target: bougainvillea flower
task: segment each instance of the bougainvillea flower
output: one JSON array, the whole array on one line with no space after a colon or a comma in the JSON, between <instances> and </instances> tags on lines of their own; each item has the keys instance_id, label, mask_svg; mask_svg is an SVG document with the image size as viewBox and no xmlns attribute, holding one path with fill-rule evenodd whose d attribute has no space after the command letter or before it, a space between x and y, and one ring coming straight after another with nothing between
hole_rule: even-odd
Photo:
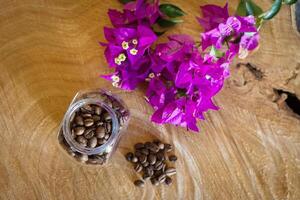
<instances>
[{"instance_id":1,"label":"bougainvillea flower","mask_svg":"<svg viewBox=\"0 0 300 200\"><path fill-rule=\"evenodd\" d=\"M116 68L116 73L112 74L116 77L118 75L120 79L119 86L124 89L130 90L135 89L139 82L143 81L148 76L150 69L151 62L149 54L149 49L152 44L156 41L157 37L151 29L142 25L138 25L137 29L131 28L104 28L104 34L106 39L109 43L100 43L104 46L106 46L105 55L107 61L110 67Z\"/></svg>"},{"instance_id":2,"label":"bougainvillea flower","mask_svg":"<svg viewBox=\"0 0 300 200\"><path fill-rule=\"evenodd\" d=\"M223 8L216 5L209 5L201 6L200 8L202 12L203 18L197 17L198 21L203 28L204 28L206 32L218 27L219 24L222 23L226 22L226 21L229 16L228 9L228 5L226 2L226 4Z\"/></svg>"},{"instance_id":3,"label":"bougainvillea flower","mask_svg":"<svg viewBox=\"0 0 300 200\"><path fill-rule=\"evenodd\" d=\"M109 9L108 13L110 20L114 27L118 28L123 27L133 27L133 28L139 25L151 26L152 25L156 22L158 18L161 14L159 10L159 0L156 0L152 3L148 3L147 1L143 0L138 0L131 2L127 3L124 7L123 12L117 11L119 10Z\"/></svg>"}]
</instances>

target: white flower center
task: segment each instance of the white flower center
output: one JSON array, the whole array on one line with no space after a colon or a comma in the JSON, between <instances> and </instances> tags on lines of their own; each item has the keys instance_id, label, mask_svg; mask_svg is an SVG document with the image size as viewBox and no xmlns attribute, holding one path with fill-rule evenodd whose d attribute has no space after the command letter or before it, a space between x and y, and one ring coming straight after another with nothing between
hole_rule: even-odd
<instances>
[{"instance_id":1,"label":"white flower center","mask_svg":"<svg viewBox=\"0 0 300 200\"><path fill-rule=\"evenodd\" d=\"M130 54L133 55L137 55L138 51L138 50L133 48L133 49L130 50Z\"/></svg>"},{"instance_id":2,"label":"white flower center","mask_svg":"<svg viewBox=\"0 0 300 200\"><path fill-rule=\"evenodd\" d=\"M125 51L126 50L130 47L129 46L128 42L124 41L122 43L122 47Z\"/></svg>"}]
</instances>

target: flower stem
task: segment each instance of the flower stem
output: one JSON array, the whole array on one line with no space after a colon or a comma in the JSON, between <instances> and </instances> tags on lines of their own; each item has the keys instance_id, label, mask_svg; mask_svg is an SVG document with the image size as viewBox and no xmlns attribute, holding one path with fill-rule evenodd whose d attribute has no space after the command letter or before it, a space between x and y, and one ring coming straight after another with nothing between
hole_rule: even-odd
<instances>
[{"instance_id":1,"label":"flower stem","mask_svg":"<svg viewBox=\"0 0 300 200\"><path fill-rule=\"evenodd\" d=\"M261 18L265 20L269 20L271 19L280 11L282 3L282 0L275 0L271 8L266 12L259 16L259 18Z\"/></svg>"}]
</instances>

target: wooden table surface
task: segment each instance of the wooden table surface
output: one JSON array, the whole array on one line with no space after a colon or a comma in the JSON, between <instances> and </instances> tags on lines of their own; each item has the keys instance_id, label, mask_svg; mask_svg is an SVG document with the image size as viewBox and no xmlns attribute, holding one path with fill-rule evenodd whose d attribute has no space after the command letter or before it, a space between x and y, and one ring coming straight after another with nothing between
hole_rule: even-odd
<instances>
[{"instance_id":1,"label":"wooden table surface","mask_svg":"<svg viewBox=\"0 0 300 200\"><path fill-rule=\"evenodd\" d=\"M279 15L262 28L260 49L246 60L238 60L231 66L232 76L227 80L223 91L217 96L215 101L222 109L218 112L211 111L206 114L207 120L200 123L201 133L197 134L170 125L158 126L148 121L153 109L143 100L143 88L133 92L125 92L121 94L131 110L132 116L129 128L111 162L106 167L85 167L74 162L66 156L58 146L57 135L58 127L71 100L78 90L101 87L120 92L98 76L109 72L103 54L103 49L98 45L98 41L103 41L102 27L109 24L106 12L108 8L121 8L121 4L114 0L1 0L0 7L0 135L0 199L20 199L24 200L43 199L92 199L231 199L300 199L300 117L291 111L284 102L285 96L279 96L273 91L280 89L296 94L300 98L300 76L297 76L300 69L300 37L293 28L290 7L284 7ZM176 165L178 172L174 184L170 187L162 186L154 187L147 183L146 187L142 189L134 187L132 183L137 177L130 164L126 162L123 156L138 141L142 142L155 137L173 143L179 159ZM185 23L174 28L168 33L188 33L198 38L200 30L193 15L198 14L200 4L215 3L222 5L225 1L172 0L168 2L174 2L190 14L185 17ZM245 63L250 62L255 68L235 65L240 62ZM266 9L270 4L270 0L258 1ZM230 1L231 12L236 6L238 1Z\"/></svg>"}]
</instances>

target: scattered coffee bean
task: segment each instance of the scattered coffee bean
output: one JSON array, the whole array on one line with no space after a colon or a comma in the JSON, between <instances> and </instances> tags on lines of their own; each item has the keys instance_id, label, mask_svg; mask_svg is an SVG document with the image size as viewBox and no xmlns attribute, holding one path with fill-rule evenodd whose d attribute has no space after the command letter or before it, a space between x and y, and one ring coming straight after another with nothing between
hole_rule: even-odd
<instances>
[{"instance_id":1,"label":"scattered coffee bean","mask_svg":"<svg viewBox=\"0 0 300 200\"><path fill-rule=\"evenodd\" d=\"M150 180L151 180L152 185L157 186L159 185L159 181L155 178L151 178Z\"/></svg>"},{"instance_id":2,"label":"scattered coffee bean","mask_svg":"<svg viewBox=\"0 0 300 200\"><path fill-rule=\"evenodd\" d=\"M164 145L164 149L167 153L168 152L172 151L172 145L170 144L166 144Z\"/></svg>"},{"instance_id":3,"label":"scattered coffee bean","mask_svg":"<svg viewBox=\"0 0 300 200\"><path fill-rule=\"evenodd\" d=\"M171 168L166 169L165 172L166 175L171 176L176 174L176 169L171 167Z\"/></svg>"},{"instance_id":4,"label":"scattered coffee bean","mask_svg":"<svg viewBox=\"0 0 300 200\"><path fill-rule=\"evenodd\" d=\"M144 181L140 180L136 180L135 182L134 180L134 185L138 187L144 187Z\"/></svg>"},{"instance_id":5,"label":"scattered coffee bean","mask_svg":"<svg viewBox=\"0 0 300 200\"><path fill-rule=\"evenodd\" d=\"M169 186L170 185L172 184L172 179L168 176L166 176L165 180L165 184Z\"/></svg>"},{"instance_id":6,"label":"scattered coffee bean","mask_svg":"<svg viewBox=\"0 0 300 200\"><path fill-rule=\"evenodd\" d=\"M125 155L127 156L125 156L127 161L132 161L133 155L134 154L130 152Z\"/></svg>"},{"instance_id":7,"label":"scattered coffee bean","mask_svg":"<svg viewBox=\"0 0 300 200\"><path fill-rule=\"evenodd\" d=\"M134 145L134 148L137 150L144 148L144 144L140 143L138 143Z\"/></svg>"},{"instance_id":8,"label":"scattered coffee bean","mask_svg":"<svg viewBox=\"0 0 300 200\"><path fill-rule=\"evenodd\" d=\"M153 140L153 142L140 143L134 144L134 153L131 152L126 154L126 159L131 162L135 164L134 169L138 172L143 172L142 177L144 181L150 179L153 185L158 185L162 183L169 185L172 183L172 179L169 177L176 174L176 169L172 167L168 167L167 164L168 161L174 161L178 158L174 155L168 156L168 160L166 158L166 153L172 151L172 145L163 143L158 140Z\"/></svg>"},{"instance_id":9,"label":"scattered coffee bean","mask_svg":"<svg viewBox=\"0 0 300 200\"><path fill-rule=\"evenodd\" d=\"M140 164L141 163L145 163L147 159L147 157L146 156L142 154L142 155L138 157L139 159Z\"/></svg>"},{"instance_id":10,"label":"scattered coffee bean","mask_svg":"<svg viewBox=\"0 0 300 200\"><path fill-rule=\"evenodd\" d=\"M171 155L170 157L169 155L169 161L174 162L178 159L177 158L175 155Z\"/></svg>"},{"instance_id":11,"label":"scattered coffee bean","mask_svg":"<svg viewBox=\"0 0 300 200\"><path fill-rule=\"evenodd\" d=\"M79 126L81 127L75 127L74 130L74 134L77 135L82 135L84 133L85 129L86 128Z\"/></svg>"},{"instance_id":12,"label":"scattered coffee bean","mask_svg":"<svg viewBox=\"0 0 300 200\"><path fill-rule=\"evenodd\" d=\"M106 123L105 125L105 129L106 133L110 133L112 130L111 124L110 123Z\"/></svg>"},{"instance_id":13,"label":"scattered coffee bean","mask_svg":"<svg viewBox=\"0 0 300 200\"><path fill-rule=\"evenodd\" d=\"M141 172L143 168L142 165L138 164L136 164L135 168L134 168L136 172Z\"/></svg>"},{"instance_id":14,"label":"scattered coffee bean","mask_svg":"<svg viewBox=\"0 0 300 200\"><path fill-rule=\"evenodd\" d=\"M163 150L164 148L164 144L162 143L158 143L160 144L157 144L159 148L159 149Z\"/></svg>"},{"instance_id":15,"label":"scattered coffee bean","mask_svg":"<svg viewBox=\"0 0 300 200\"><path fill-rule=\"evenodd\" d=\"M134 163L138 162L138 158L135 156L134 155L131 161Z\"/></svg>"},{"instance_id":16,"label":"scattered coffee bean","mask_svg":"<svg viewBox=\"0 0 300 200\"><path fill-rule=\"evenodd\" d=\"M166 174L162 174L156 179L161 183L163 183L164 182L166 178Z\"/></svg>"},{"instance_id":17,"label":"scattered coffee bean","mask_svg":"<svg viewBox=\"0 0 300 200\"><path fill-rule=\"evenodd\" d=\"M86 162L88 159L88 155L84 154L81 154L79 157L80 161L82 162Z\"/></svg>"},{"instance_id":18,"label":"scattered coffee bean","mask_svg":"<svg viewBox=\"0 0 300 200\"><path fill-rule=\"evenodd\" d=\"M140 150L141 152L142 153L145 155L149 155L149 150L145 148L143 148Z\"/></svg>"},{"instance_id":19,"label":"scattered coffee bean","mask_svg":"<svg viewBox=\"0 0 300 200\"><path fill-rule=\"evenodd\" d=\"M149 162L147 161L143 163L142 162L143 167L145 167L149 166Z\"/></svg>"}]
</instances>

